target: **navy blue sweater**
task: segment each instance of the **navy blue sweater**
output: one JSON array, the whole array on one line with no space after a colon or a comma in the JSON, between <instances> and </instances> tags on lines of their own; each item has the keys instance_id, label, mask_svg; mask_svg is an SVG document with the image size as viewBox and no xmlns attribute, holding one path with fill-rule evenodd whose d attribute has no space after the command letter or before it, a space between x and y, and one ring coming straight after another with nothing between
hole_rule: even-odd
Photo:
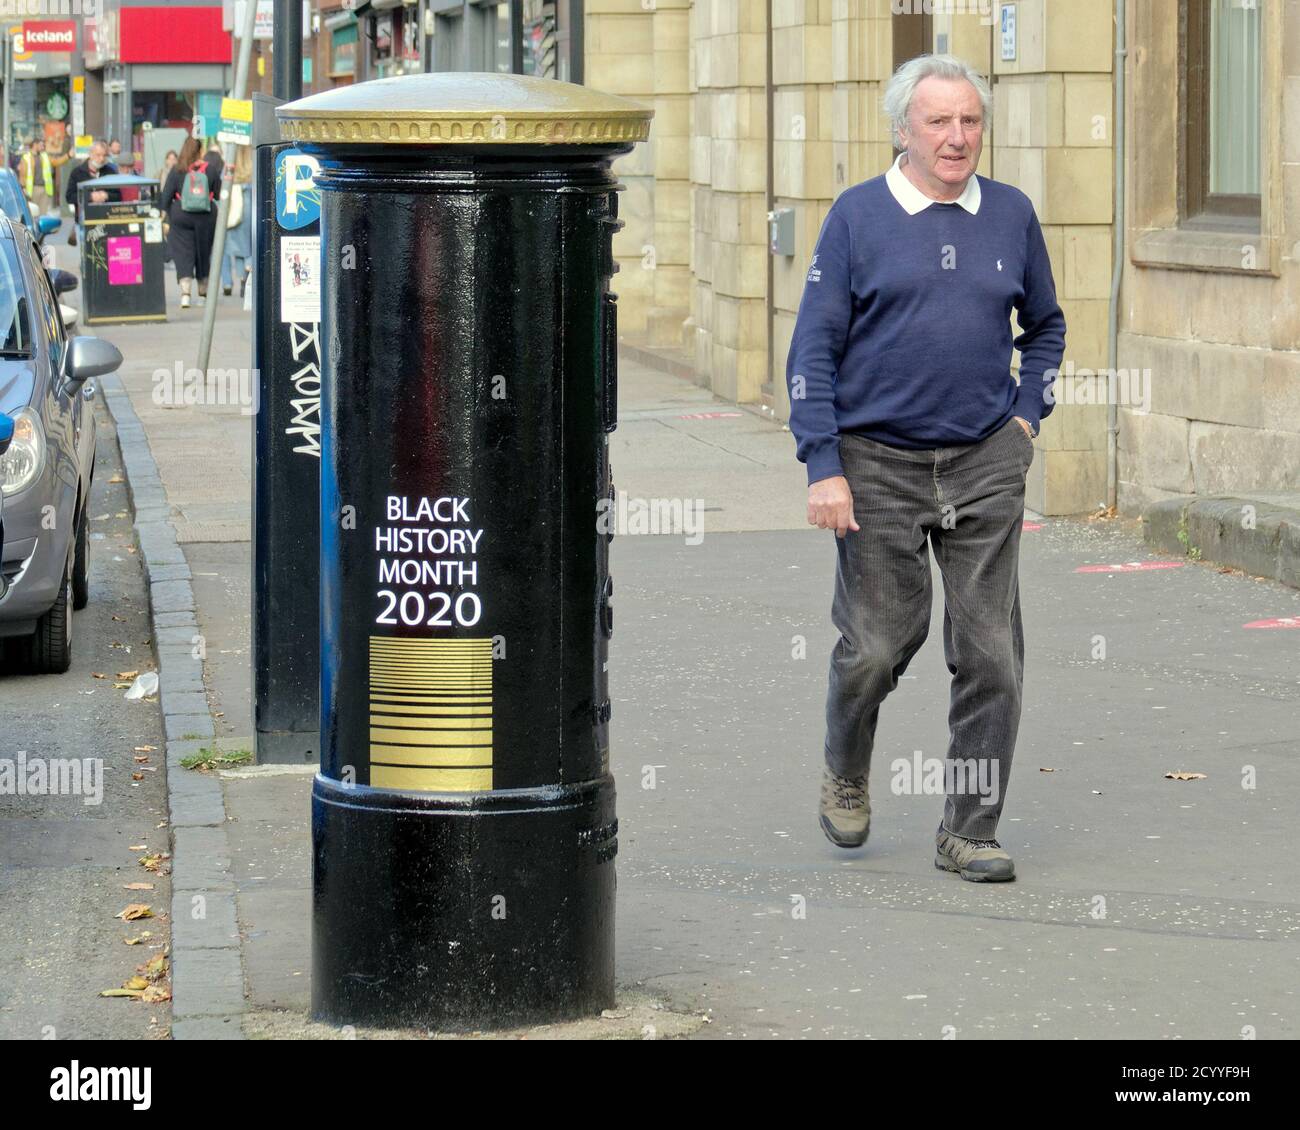
<instances>
[{"instance_id":1,"label":"navy blue sweater","mask_svg":"<svg viewBox=\"0 0 1300 1130\"><path fill-rule=\"evenodd\" d=\"M1047 249L1030 200L1016 188L980 176L981 203L975 216L958 205L937 203L910 216L891 194L883 175L846 190L833 204L819 236L788 355L787 379L791 400L790 425L810 483L841 474L838 435L853 432L896 447L919 449L979 442L1018 414L1036 428L1054 406L1047 394L1064 353L1065 319L1058 304ZM1021 353L1019 387L1011 375L1011 312L1015 308L1021 332L1013 344Z\"/></svg>"}]
</instances>

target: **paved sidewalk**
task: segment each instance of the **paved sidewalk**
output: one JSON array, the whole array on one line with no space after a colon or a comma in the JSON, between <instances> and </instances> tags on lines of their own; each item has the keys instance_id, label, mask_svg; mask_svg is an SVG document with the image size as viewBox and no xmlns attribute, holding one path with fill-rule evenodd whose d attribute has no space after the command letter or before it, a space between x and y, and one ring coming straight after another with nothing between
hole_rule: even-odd
<instances>
[{"instance_id":1,"label":"paved sidewalk","mask_svg":"<svg viewBox=\"0 0 1300 1130\"><path fill-rule=\"evenodd\" d=\"M883 710L872 780L873 836L864 851L838 853L820 836L816 807L834 553L828 535L804 527L802 478L788 433L760 415L719 403L691 384L627 363L620 372L620 425L611 446L616 486L633 498L703 498L707 535L694 547L679 537L616 537L611 553L620 606L611 659L613 765L620 792L618 969L632 1035L658 1000L673 1006L656 1031L714 1036L1039 1037L1274 1038L1300 1035L1293 970L1300 955L1300 899L1285 845L1300 801L1295 720L1300 702L1300 631L1249 629L1248 623L1300 616L1300 592L1149 550L1137 522L1032 521L1024 538L1022 586L1027 636L1026 713L1001 836L1021 872L1017 883L988 889L933 870L933 837L943 798L891 791L893 759L944 756L948 678L940 649L941 584L930 639ZM209 646L202 673L218 739L229 748L251 748L248 661L248 421L234 408L159 408L150 401L150 374L194 354L199 311L164 327L109 334L129 357L121 382L155 459L177 544L190 571L197 623ZM176 1034L238 1034L253 1036L309 1034L309 770L273 768L222 775L225 820L195 829L212 835L204 881L234 891L245 1000L223 999ZM247 365L248 323L224 313L213 364ZM1126 565L1161 560L1176 567L1146 571ZM209 937L209 949L228 956L230 940ZM1179 782L1165 773L1202 772L1206 778ZM178 839L177 887L187 865Z\"/></svg>"}]
</instances>

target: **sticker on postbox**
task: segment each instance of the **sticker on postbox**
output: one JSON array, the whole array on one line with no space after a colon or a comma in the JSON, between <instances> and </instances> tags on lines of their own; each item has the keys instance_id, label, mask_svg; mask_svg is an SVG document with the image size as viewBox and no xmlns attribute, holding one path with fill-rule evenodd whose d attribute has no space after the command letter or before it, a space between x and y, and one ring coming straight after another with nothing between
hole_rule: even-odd
<instances>
[{"instance_id":1,"label":"sticker on postbox","mask_svg":"<svg viewBox=\"0 0 1300 1130\"><path fill-rule=\"evenodd\" d=\"M319 236L284 237L280 244L280 282L281 302L280 321L286 323L319 323L321 319L321 291L320 266L321 240Z\"/></svg>"},{"instance_id":2,"label":"sticker on postbox","mask_svg":"<svg viewBox=\"0 0 1300 1130\"><path fill-rule=\"evenodd\" d=\"M297 230L317 222L321 214L320 191L315 185L315 176L320 170L319 161L297 149L290 148L280 153L275 160L275 206L277 222L286 230Z\"/></svg>"},{"instance_id":3,"label":"sticker on postbox","mask_svg":"<svg viewBox=\"0 0 1300 1130\"><path fill-rule=\"evenodd\" d=\"M390 495L385 501L384 524L373 529L378 605L375 633L369 636L370 785L418 791L464 792L493 790L493 638L482 633L483 602L477 590L484 529L473 519L471 499L459 496L421 497Z\"/></svg>"}]
</instances>

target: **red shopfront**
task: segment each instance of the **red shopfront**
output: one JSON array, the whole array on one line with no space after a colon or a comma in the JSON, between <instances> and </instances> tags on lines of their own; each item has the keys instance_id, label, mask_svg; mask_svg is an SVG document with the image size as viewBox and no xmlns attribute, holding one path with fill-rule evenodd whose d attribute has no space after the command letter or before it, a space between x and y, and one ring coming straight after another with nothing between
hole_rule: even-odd
<instances>
[{"instance_id":1,"label":"red shopfront","mask_svg":"<svg viewBox=\"0 0 1300 1130\"><path fill-rule=\"evenodd\" d=\"M222 29L221 3L188 6L130 5L125 0L113 13L113 43L106 44L105 89L108 95L106 116L109 132L124 138L129 133L135 153L143 158L142 173L151 174L162 155L151 150L176 147L175 140L191 130L202 92L216 97L228 91L232 75L232 36Z\"/></svg>"}]
</instances>

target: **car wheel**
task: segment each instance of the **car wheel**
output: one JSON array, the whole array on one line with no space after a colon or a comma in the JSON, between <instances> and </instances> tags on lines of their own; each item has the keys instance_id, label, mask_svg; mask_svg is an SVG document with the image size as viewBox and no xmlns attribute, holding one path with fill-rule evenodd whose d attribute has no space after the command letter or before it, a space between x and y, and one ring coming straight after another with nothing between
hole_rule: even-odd
<instances>
[{"instance_id":1,"label":"car wheel","mask_svg":"<svg viewBox=\"0 0 1300 1130\"><path fill-rule=\"evenodd\" d=\"M70 669L72 650L73 592L73 558L70 553L61 588L52 607L38 620L36 630L28 640L27 669L34 674L52 674L63 673Z\"/></svg>"},{"instance_id":2,"label":"car wheel","mask_svg":"<svg viewBox=\"0 0 1300 1130\"><path fill-rule=\"evenodd\" d=\"M77 611L85 608L89 599L89 553L88 504L83 504L76 532L75 551L72 579L73 606Z\"/></svg>"}]
</instances>

